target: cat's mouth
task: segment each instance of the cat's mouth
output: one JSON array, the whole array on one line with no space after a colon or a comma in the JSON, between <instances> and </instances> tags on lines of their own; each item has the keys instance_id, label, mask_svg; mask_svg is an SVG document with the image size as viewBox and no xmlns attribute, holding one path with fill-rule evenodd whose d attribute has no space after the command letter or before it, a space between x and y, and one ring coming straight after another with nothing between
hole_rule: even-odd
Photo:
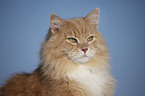
<instances>
[{"instance_id":1,"label":"cat's mouth","mask_svg":"<svg viewBox=\"0 0 145 96\"><path fill-rule=\"evenodd\" d=\"M84 55L79 58L91 58L85 54Z\"/></svg>"},{"instance_id":2,"label":"cat's mouth","mask_svg":"<svg viewBox=\"0 0 145 96\"><path fill-rule=\"evenodd\" d=\"M82 59L84 61L89 60L87 59L91 59L87 56L83 56L78 59Z\"/></svg>"},{"instance_id":3,"label":"cat's mouth","mask_svg":"<svg viewBox=\"0 0 145 96\"><path fill-rule=\"evenodd\" d=\"M93 55L88 53L82 53L84 54L80 53L82 54L73 55L65 52L66 53L68 58L72 61L78 64L84 64L88 62L89 60L90 62L90 58L91 59Z\"/></svg>"}]
</instances>

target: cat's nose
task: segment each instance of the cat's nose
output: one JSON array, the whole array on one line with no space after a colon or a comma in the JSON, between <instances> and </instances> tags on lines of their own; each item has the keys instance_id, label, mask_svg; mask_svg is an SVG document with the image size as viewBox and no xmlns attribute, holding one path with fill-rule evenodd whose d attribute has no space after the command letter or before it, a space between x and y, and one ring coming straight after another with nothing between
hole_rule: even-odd
<instances>
[{"instance_id":1,"label":"cat's nose","mask_svg":"<svg viewBox=\"0 0 145 96\"><path fill-rule=\"evenodd\" d=\"M89 48L82 48L81 50L84 51L85 54L88 49Z\"/></svg>"}]
</instances>

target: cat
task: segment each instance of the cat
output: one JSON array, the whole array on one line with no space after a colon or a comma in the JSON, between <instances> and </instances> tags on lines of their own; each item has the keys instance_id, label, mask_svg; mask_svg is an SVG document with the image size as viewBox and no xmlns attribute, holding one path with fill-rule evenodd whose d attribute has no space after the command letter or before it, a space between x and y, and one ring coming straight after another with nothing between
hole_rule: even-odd
<instances>
[{"instance_id":1,"label":"cat","mask_svg":"<svg viewBox=\"0 0 145 96\"><path fill-rule=\"evenodd\" d=\"M40 65L35 71L30 74L22 73L24 74L17 74L8 80L7 83L3 85L0 89L0 96L112 96L114 92L115 81L110 73L109 60L109 53L106 45L104 39L101 34L98 30L97 26L100 10L99 8L96 8L85 17L83 17L68 19L61 19L57 14L51 14L49 20L50 24L50 28L45 40L42 44L40 55Z\"/></svg>"}]
</instances>

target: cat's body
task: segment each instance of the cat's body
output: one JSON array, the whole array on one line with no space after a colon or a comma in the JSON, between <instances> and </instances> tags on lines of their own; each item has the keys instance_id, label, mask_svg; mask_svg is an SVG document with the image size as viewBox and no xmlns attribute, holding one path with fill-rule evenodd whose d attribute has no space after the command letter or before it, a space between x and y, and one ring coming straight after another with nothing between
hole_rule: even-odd
<instances>
[{"instance_id":1,"label":"cat's body","mask_svg":"<svg viewBox=\"0 0 145 96\"><path fill-rule=\"evenodd\" d=\"M0 96L112 96L114 88L114 80L109 72L109 53L106 46L103 38L97 30L97 22L99 14L99 9L97 8L91 12L87 17L83 18L75 18L66 20L62 20L62 19L53 13L50 17L50 25L51 29L45 40L42 44L40 55L41 59L41 63L38 69L37 69L31 74L20 74L16 75L8 81L8 83L3 86L0 90Z\"/></svg>"}]
</instances>

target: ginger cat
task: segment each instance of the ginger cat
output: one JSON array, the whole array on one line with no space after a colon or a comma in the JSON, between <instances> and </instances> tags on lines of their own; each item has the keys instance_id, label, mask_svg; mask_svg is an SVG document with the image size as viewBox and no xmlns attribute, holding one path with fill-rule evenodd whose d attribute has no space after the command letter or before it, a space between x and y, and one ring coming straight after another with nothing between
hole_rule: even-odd
<instances>
[{"instance_id":1,"label":"ginger cat","mask_svg":"<svg viewBox=\"0 0 145 96\"><path fill-rule=\"evenodd\" d=\"M114 80L109 71L109 53L102 35L98 32L97 27L97 23L100 11L98 7L85 17L81 18L75 18L64 20L55 14L50 14L50 29L47 35L45 40L42 44L40 55L40 65L33 73L29 74L23 73L25 74L17 74L7 81L5 85L0 88L0 96L112 96L114 88Z\"/></svg>"}]
</instances>

